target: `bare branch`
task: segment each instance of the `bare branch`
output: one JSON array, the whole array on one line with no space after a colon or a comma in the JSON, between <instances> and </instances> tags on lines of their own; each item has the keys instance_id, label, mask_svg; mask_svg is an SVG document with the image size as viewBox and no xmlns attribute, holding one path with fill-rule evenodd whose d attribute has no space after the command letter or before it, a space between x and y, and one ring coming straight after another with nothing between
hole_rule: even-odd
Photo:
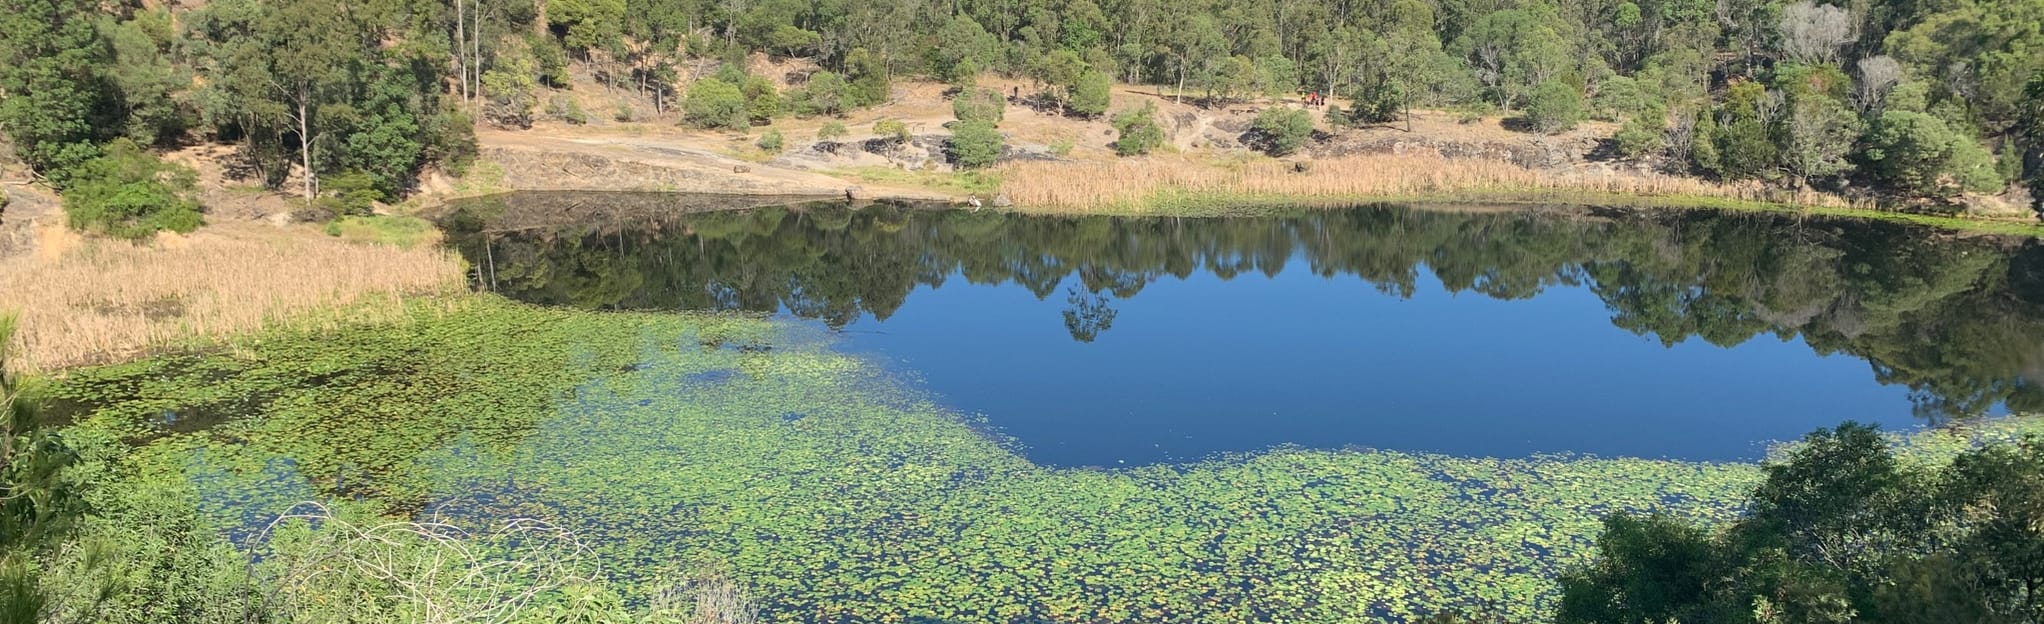
<instances>
[{"instance_id":1,"label":"bare branch","mask_svg":"<svg viewBox=\"0 0 2044 624\"><path fill-rule=\"evenodd\" d=\"M1782 52L1788 60L1805 63L1835 64L1843 47L1857 40L1857 21L1846 8L1829 5L1817 5L1807 0L1783 7L1779 24Z\"/></svg>"}]
</instances>

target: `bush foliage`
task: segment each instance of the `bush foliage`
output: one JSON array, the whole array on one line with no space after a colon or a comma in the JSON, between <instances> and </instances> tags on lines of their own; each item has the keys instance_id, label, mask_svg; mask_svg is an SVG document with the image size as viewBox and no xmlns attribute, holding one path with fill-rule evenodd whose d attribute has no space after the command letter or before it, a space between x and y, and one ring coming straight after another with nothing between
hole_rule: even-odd
<instances>
[{"instance_id":1,"label":"bush foliage","mask_svg":"<svg viewBox=\"0 0 2044 624\"><path fill-rule=\"evenodd\" d=\"M163 162L132 141L123 138L114 140L104 149L104 155L86 162L78 167L71 187L63 195L64 207L73 228L99 232L122 238L140 239L160 231L191 232L202 223L195 189L196 173L186 167Z\"/></svg>"},{"instance_id":2,"label":"bush foliage","mask_svg":"<svg viewBox=\"0 0 2044 624\"><path fill-rule=\"evenodd\" d=\"M998 161L1005 146L1003 137L993 124L983 121L959 122L953 130L953 134L949 142L949 148L952 158L960 167L968 169L977 169L991 166Z\"/></svg>"},{"instance_id":3,"label":"bush foliage","mask_svg":"<svg viewBox=\"0 0 2044 624\"><path fill-rule=\"evenodd\" d=\"M1274 156L1290 155L1302 147L1313 131L1312 116L1304 110L1285 107L1273 107L1262 110L1252 124L1252 129L1261 135L1264 150Z\"/></svg>"}]
</instances>

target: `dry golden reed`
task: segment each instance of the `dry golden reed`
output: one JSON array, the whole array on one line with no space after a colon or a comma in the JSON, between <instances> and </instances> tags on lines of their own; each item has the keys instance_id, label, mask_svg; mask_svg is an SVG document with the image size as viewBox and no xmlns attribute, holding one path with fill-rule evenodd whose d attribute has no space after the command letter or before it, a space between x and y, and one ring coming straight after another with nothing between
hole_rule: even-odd
<instances>
[{"instance_id":1,"label":"dry golden reed","mask_svg":"<svg viewBox=\"0 0 2044 624\"><path fill-rule=\"evenodd\" d=\"M1030 209L1074 212L1140 205L1165 193L1176 193L1334 200L1487 194L1500 196L1590 194L1667 197L1703 197L1750 201L1820 205L1843 205L1838 198L1815 194L1787 194L1754 184L1722 184L1691 178L1641 173L1585 170L1569 171L1533 170L1504 161L1447 158L1436 155L1385 155L1353 156L1307 162L1301 171L1291 162L1267 159L1217 165L1170 157L1114 160L1108 163L1024 162L1004 168L1002 190L1017 205Z\"/></svg>"},{"instance_id":2,"label":"dry golden reed","mask_svg":"<svg viewBox=\"0 0 2044 624\"><path fill-rule=\"evenodd\" d=\"M152 347L187 339L224 337L265 328L324 311L364 320L394 320L406 314L405 300L462 290L464 269L459 259L434 244L417 245L412 249L346 242L305 228L282 228L256 223L212 225L190 236L167 235L146 246L111 240L86 239L53 228L43 233L38 253L0 259L0 313L19 313L21 366L30 370L48 370L129 358Z\"/></svg>"}]
</instances>

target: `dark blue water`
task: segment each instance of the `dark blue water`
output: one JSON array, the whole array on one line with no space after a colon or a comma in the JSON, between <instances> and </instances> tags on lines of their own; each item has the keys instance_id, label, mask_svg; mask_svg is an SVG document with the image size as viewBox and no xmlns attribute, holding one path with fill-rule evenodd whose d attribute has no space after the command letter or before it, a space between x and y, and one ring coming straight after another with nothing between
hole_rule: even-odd
<instances>
[{"instance_id":1,"label":"dark blue water","mask_svg":"<svg viewBox=\"0 0 2044 624\"><path fill-rule=\"evenodd\" d=\"M842 345L898 369L962 412L981 414L1039 464L1107 466L1179 461L1293 445L1320 448L1365 447L1492 457L1564 452L1700 460L1753 459L1769 444L1850 419L1901 429L2040 405L2044 350L2044 256L2034 241L1958 238L1891 224L1692 212L1590 211L1441 212L1385 206L1224 219L1063 218L813 205L683 216L623 210L537 233L456 235L455 242L506 295L539 303L603 308L761 310L842 333ZM542 208L565 197L513 196Z\"/></svg>"},{"instance_id":2,"label":"dark blue water","mask_svg":"<svg viewBox=\"0 0 2044 624\"><path fill-rule=\"evenodd\" d=\"M854 348L872 351L921 376L954 407L983 413L1042 463L1097 465L1195 459L1214 452L1256 450L1282 444L1367 447L1497 456L1564 451L1613 455L1720 459L1758 457L1766 440L1789 439L1848 416L1900 428L1915 424L1905 387L1875 383L1866 361L1815 355L1800 341L1762 337L1728 350L1692 340L1673 346L1612 328L1602 302L1582 288L1555 288L1529 300L1502 301L1468 293L1457 295L1428 280L1408 299L1381 293L1356 278L1320 278L1296 264L1274 277L1252 274L1227 280L1209 275L1162 279L1131 299L1116 301L1114 325L1090 343L1072 340L1061 318L1064 298L1039 299L1021 288L961 283L919 288L901 310L883 322L866 315L846 328Z\"/></svg>"}]
</instances>

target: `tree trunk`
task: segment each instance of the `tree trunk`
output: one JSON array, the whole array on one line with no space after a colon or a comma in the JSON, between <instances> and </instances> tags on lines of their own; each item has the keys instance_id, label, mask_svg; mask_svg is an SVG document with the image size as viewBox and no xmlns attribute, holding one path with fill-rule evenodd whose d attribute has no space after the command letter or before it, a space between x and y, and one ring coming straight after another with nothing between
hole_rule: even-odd
<instances>
[{"instance_id":1,"label":"tree trunk","mask_svg":"<svg viewBox=\"0 0 2044 624\"><path fill-rule=\"evenodd\" d=\"M454 5L456 14L455 29L455 59L458 69L459 93L465 103L470 100L468 86L469 66L467 50L466 19L463 0L455 0Z\"/></svg>"},{"instance_id":2,"label":"tree trunk","mask_svg":"<svg viewBox=\"0 0 2044 624\"><path fill-rule=\"evenodd\" d=\"M474 83L470 92L473 99L479 101L481 97L481 76L483 72L482 40L483 36L483 11L481 0L476 0L473 15L473 26L471 36L473 52L473 66L471 73ZM543 10L544 1L538 3ZM479 118L480 114L473 117Z\"/></svg>"},{"instance_id":3,"label":"tree trunk","mask_svg":"<svg viewBox=\"0 0 2044 624\"><path fill-rule=\"evenodd\" d=\"M1177 90L1174 95L1175 103L1182 104L1182 98L1184 90L1185 74L1184 62L1181 61L1178 71L1178 79Z\"/></svg>"},{"instance_id":4,"label":"tree trunk","mask_svg":"<svg viewBox=\"0 0 2044 624\"><path fill-rule=\"evenodd\" d=\"M311 138L309 132L308 114L309 108L307 102L309 96L301 95L298 105L298 114L297 118L300 137L301 164L303 168L303 190L305 198L309 203L315 198L317 191L316 176L314 172L310 148Z\"/></svg>"}]
</instances>

